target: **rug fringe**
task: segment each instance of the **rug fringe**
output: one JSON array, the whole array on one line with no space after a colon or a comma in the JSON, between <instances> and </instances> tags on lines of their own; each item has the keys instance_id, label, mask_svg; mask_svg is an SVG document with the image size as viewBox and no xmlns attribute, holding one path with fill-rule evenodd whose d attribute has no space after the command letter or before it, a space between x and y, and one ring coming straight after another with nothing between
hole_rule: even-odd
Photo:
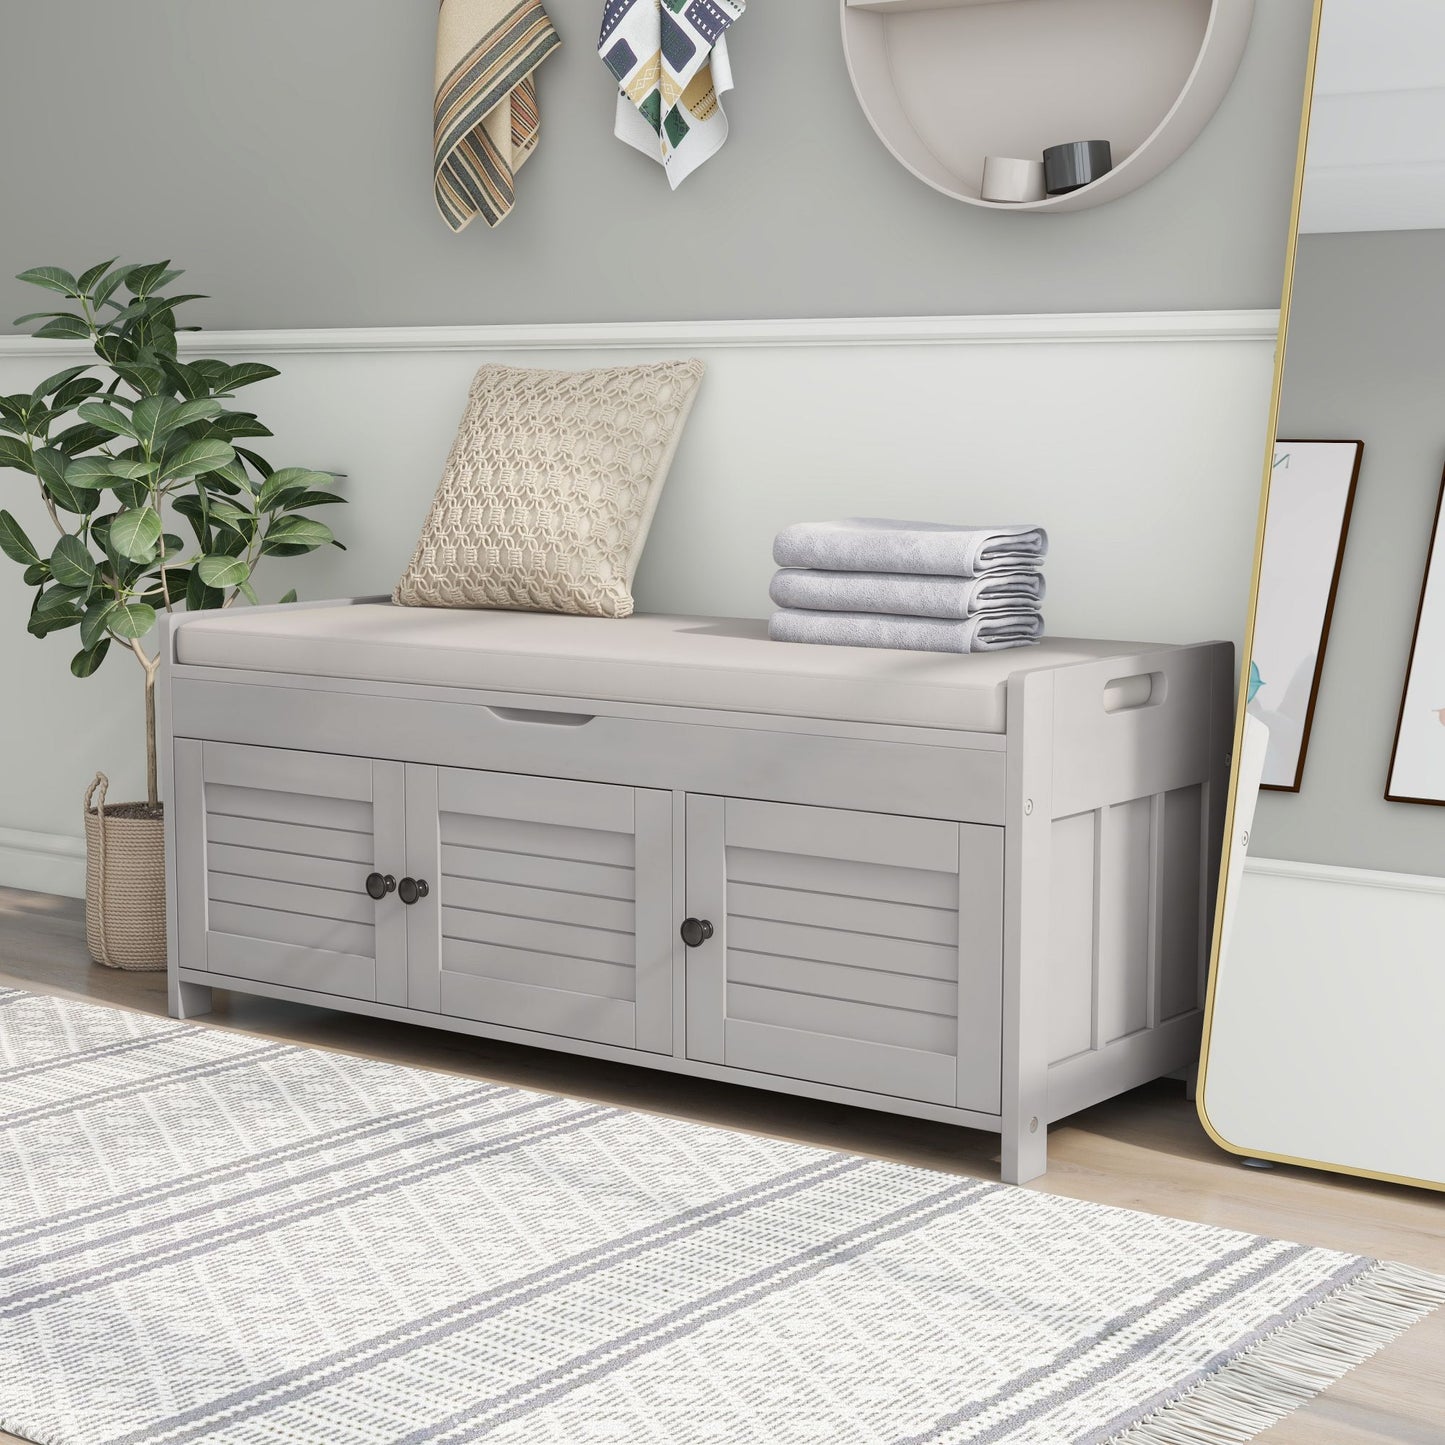
<instances>
[{"instance_id":1,"label":"rug fringe","mask_svg":"<svg viewBox=\"0 0 1445 1445\"><path fill-rule=\"evenodd\" d=\"M1410 1326L1445 1303L1445 1277L1400 1264L1384 1263L1358 1277L1147 1418L1111 1438L1107 1445L1244 1445L1376 1353Z\"/></svg>"}]
</instances>

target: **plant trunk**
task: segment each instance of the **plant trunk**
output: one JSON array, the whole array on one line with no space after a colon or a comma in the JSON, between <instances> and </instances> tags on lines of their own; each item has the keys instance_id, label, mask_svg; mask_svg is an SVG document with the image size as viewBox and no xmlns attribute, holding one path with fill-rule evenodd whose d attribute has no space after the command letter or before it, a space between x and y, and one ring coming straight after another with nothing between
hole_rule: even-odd
<instances>
[{"instance_id":1,"label":"plant trunk","mask_svg":"<svg viewBox=\"0 0 1445 1445\"><path fill-rule=\"evenodd\" d=\"M153 807L159 804L158 786L155 696L156 668L148 665L145 670L145 719L147 778L147 801Z\"/></svg>"}]
</instances>

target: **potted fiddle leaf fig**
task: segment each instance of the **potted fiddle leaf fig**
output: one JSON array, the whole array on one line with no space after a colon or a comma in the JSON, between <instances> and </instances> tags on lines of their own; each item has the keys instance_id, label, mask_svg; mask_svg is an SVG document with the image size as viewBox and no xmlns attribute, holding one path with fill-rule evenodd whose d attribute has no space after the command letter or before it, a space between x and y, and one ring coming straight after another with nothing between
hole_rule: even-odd
<instances>
[{"instance_id":1,"label":"potted fiddle leaf fig","mask_svg":"<svg viewBox=\"0 0 1445 1445\"><path fill-rule=\"evenodd\" d=\"M230 404L237 390L279 374L267 365L180 356L177 321L180 306L201 297L167 292L180 273L164 262L134 265L111 260L78 274L51 265L26 271L18 278L59 297L61 308L20 317L37 338L89 343L97 359L51 374L30 392L0 397L0 465L29 474L44 508L29 531L7 510L0 510L0 550L22 567L34 597L27 624L31 635L72 634L72 674L88 678L113 654L128 654L144 679L147 792L146 802L106 806L101 774L86 795L88 944L96 961L123 968L161 968L166 963L162 808L158 794L154 694L159 655L151 638L161 612L229 607L240 598L257 601L252 579L263 558L291 558L338 542L312 511L344 500L333 491L334 474L297 467L277 469L246 443L272 435L253 414Z\"/></svg>"}]
</instances>

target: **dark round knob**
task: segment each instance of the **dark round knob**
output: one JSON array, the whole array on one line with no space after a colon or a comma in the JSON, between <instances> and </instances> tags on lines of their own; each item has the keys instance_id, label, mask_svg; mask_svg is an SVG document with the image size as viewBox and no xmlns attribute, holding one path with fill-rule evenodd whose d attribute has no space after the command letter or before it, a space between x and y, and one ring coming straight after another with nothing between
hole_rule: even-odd
<instances>
[{"instance_id":1,"label":"dark round knob","mask_svg":"<svg viewBox=\"0 0 1445 1445\"><path fill-rule=\"evenodd\" d=\"M414 879L410 877L403 877L397 887L398 894L404 904L409 905L416 903L418 899L427 897L429 893L429 884L424 880Z\"/></svg>"},{"instance_id":2,"label":"dark round knob","mask_svg":"<svg viewBox=\"0 0 1445 1445\"><path fill-rule=\"evenodd\" d=\"M396 881L392 875L384 875L378 872L373 872L366 878L365 887L370 897L379 901L396 888Z\"/></svg>"},{"instance_id":3,"label":"dark round knob","mask_svg":"<svg viewBox=\"0 0 1445 1445\"><path fill-rule=\"evenodd\" d=\"M682 923L680 931L682 939L688 947L695 948L713 937L714 927L710 921L704 919L688 918Z\"/></svg>"}]
</instances>

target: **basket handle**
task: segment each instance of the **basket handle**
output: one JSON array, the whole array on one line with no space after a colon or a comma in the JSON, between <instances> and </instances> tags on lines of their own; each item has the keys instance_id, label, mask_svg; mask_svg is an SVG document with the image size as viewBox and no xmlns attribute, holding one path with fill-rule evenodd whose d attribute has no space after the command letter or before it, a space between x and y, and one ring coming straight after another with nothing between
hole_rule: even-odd
<instances>
[{"instance_id":1,"label":"basket handle","mask_svg":"<svg viewBox=\"0 0 1445 1445\"><path fill-rule=\"evenodd\" d=\"M107 881L106 854L106 832L104 807L109 781L104 772L98 772L86 792L84 802L86 815L92 811L92 799L95 799L94 810L98 819L98 855L99 893L97 917L97 931L100 948L100 961L104 966L112 967L105 932Z\"/></svg>"},{"instance_id":2,"label":"basket handle","mask_svg":"<svg viewBox=\"0 0 1445 1445\"><path fill-rule=\"evenodd\" d=\"M86 792L84 802L85 812L92 811L92 801L98 789L100 796L93 809L103 818L104 814L104 805L109 783L108 777L102 772L98 772Z\"/></svg>"}]
</instances>

